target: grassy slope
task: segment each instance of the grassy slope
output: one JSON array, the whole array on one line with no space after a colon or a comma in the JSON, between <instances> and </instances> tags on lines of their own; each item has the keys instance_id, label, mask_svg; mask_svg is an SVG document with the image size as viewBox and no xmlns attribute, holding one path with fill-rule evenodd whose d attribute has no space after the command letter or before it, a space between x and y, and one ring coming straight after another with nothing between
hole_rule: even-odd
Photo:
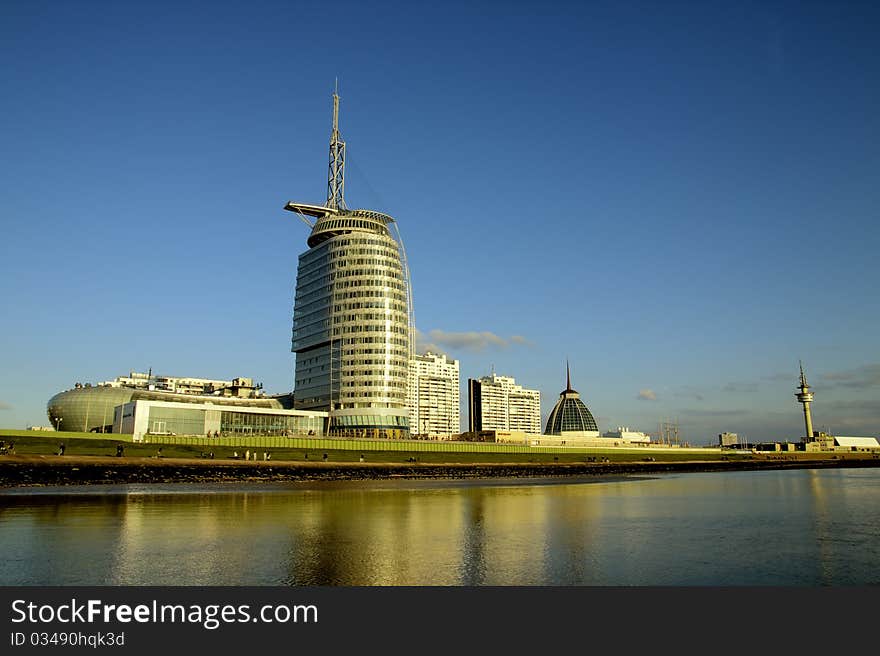
<instances>
[{"instance_id":1,"label":"grassy slope","mask_svg":"<svg viewBox=\"0 0 880 656\"><path fill-rule=\"evenodd\" d=\"M263 451L271 453L272 460L311 461L323 461L325 452L329 462L357 462L362 454L366 462L409 462L411 458L423 463L582 463L586 461L602 461L605 457L611 462L644 461L648 456L658 461L716 460L721 459L719 452L707 449L705 454L656 450L652 450L649 455L643 450L626 450L600 449L567 453L541 453L539 449L528 453L470 453L338 449L264 448L251 448L251 452L257 451L261 460ZM154 444L145 444L115 439L108 439L87 434L16 431L0 431L0 441L14 441L16 455L42 455L57 454L61 443L65 444L65 455L96 456L116 456L117 445L122 445L126 456L156 456L160 447ZM241 459L248 447L181 445L166 444L161 446L163 457L201 459L209 457L208 451L213 451L214 458L233 458L236 451ZM815 454L798 453L768 454L777 458L816 459ZM730 460L749 459L753 456L729 454L723 457Z\"/></svg>"}]
</instances>

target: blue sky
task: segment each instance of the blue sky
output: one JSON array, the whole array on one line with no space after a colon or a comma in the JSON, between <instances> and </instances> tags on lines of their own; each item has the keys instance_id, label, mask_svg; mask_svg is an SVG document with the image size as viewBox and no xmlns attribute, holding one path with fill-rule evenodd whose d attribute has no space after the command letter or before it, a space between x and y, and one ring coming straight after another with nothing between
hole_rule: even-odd
<instances>
[{"instance_id":1,"label":"blue sky","mask_svg":"<svg viewBox=\"0 0 880 656\"><path fill-rule=\"evenodd\" d=\"M348 145L346 203L388 212L398 219L413 277L416 323L425 338L461 361L462 380L496 371L542 392L545 418L563 387L566 357L571 361L572 381L604 430L621 424L652 432L663 419L679 420L683 440L707 444L727 429L757 440L797 438L803 421L793 396L799 358L815 386L814 423L840 434L880 434L880 248L880 49L880 8L874 3L527 2L363 3L6 2L0 8L0 78L3 84L0 238L0 426L44 425L46 400L75 383L107 380L131 370L219 378L251 375L270 392L290 391L293 382L290 328L297 257L306 247L307 228L282 208L287 200L324 201L332 84L339 77L342 134Z\"/></svg>"}]
</instances>

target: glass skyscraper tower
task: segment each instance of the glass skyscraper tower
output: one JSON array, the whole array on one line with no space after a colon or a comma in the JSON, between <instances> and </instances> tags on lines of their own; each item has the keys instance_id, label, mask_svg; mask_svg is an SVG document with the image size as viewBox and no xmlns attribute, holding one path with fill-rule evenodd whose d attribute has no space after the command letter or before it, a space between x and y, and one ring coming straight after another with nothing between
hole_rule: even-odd
<instances>
[{"instance_id":1,"label":"glass skyscraper tower","mask_svg":"<svg viewBox=\"0 0 880 656\"><path fill-rule=\"evenodd\" d=\"M405 437L409 435L407 404L408 367L411 354L411 297L406 259L393 217L367 209L347 209L344 199L344 171L345 147L338 130L339 96L334 92L327 203L321 206L289 202L284 209L297 213L312 229L307 241L309 249L299 257L293 317L292 351L296 354L294 404L297 409L330 411L330 435L366 437Z\"/></svg>"}]
</instances>

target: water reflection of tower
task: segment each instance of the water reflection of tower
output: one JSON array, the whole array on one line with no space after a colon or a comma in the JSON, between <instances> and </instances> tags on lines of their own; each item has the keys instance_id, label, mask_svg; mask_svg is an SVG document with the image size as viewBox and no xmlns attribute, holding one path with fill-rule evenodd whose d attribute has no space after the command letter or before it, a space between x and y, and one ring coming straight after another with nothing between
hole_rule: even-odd
<instances>
[{"instance_id":1,"label":"water reflection of tower","mask_svg":"<svg viewBox=\"0 0 880 656\"><path fill-rule=\"evenodd\" d=\"M805 374L801 362L800 367L800 383L798 391L795 395L798 401L803 404L803 408L805 424L805 433L804 442L808 442L812 440L814 435L811 414L810 405L813 400L813 393L809 391L810 387L807 382Z\"/></svg>"}]
</instances>

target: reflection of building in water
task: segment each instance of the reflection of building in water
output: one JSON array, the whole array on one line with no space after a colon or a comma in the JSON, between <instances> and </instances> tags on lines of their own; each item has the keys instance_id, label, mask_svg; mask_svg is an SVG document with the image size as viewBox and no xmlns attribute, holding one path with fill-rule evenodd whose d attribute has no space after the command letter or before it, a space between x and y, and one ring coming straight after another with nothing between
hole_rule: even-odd
<instances>
[{"instance_id":1,"label":"reflection of building in water","mask_svg":"<svg viewBox=\"0 0 880 656\"><path fill-rule=\"evenodd\" d=\"M291 542L287 557L287 582L297 585L401 585L419 582L441 585L458 585L467 513L464 500L453 491L405 488L401 489L360 489L312 491L294 500L300 511L291 517ZM303 518L309 520L309 529L304 531L298 527Z\"/></svg>"},{"instance_id":2,"label":"reflection of building in water","mask_svg":"<svg viewBox=\"0 0 880 656\"><path fill-rule=\"evenodd\" d=\"M285 577L284 553L278 546L288 545L290 498L266 491L226 493L213 490L192 493L180 492L178 487L170 493L160 487L161 493L130 493L125 497L126 511L120 529L118 545L112 553L108 585L263 585L281 583Z\"/></svg>"}]
</instances>

